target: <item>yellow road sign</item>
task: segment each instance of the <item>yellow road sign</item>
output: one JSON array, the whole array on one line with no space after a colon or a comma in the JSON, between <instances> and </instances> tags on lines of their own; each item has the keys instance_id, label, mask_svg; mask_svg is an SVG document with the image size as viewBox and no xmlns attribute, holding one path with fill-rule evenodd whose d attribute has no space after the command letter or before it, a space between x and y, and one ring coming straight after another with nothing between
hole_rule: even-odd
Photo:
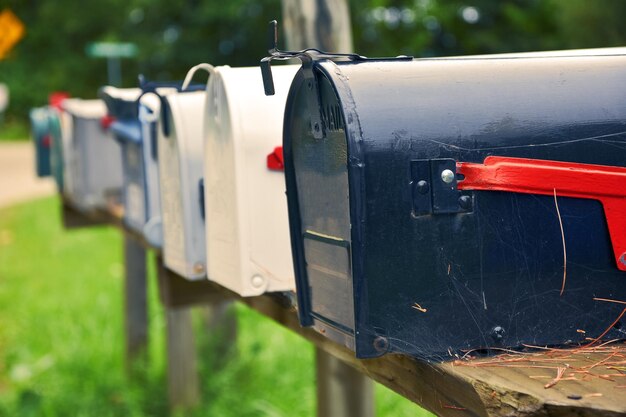
<instances>
[{"instance_id":1,"label":"yellow road sign","mask_svg":"<svg viewBox=\"0 0 626 417\"><path fill-rule=\"evenodd\" d=\"M4 9L0 14L0 59L3 59L10 50L21 40L25 33L25 27L21 20L9 9Z\"/></svg>"}]
</instances>

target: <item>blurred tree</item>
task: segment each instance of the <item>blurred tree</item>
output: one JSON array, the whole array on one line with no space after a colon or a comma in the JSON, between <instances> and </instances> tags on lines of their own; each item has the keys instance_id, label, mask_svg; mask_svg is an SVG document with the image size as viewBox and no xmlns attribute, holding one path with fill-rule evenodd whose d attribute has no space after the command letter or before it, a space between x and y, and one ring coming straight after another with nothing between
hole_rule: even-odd
<instances>
[{"instance_id":1,"label":"blurred tree","mask_svg":"<svg viewBox=\"0 0 626 417\"><path fill-rule=\"evenodd\" d=\"M626 2L622 0L603 0L599 1L577 0L551 0L558 5L557 25L560 29L559 36L566 48L586 48L616 46L624 46L626 42L626 26L623 22L626 18Z\"/></svg>"},{"instance_id":2,"label":"blurred tree","mask_svg":"<svg viewBox=\"0 0 626 417\"><path fill-rule=\"evenodd\" d=\"M564 43L559 43L557 20L558 7L554 2L542 0L504 0L495 2L490 0L450 0L446 1L426 0L355 0L353 4L353 17L360 23L355 25L359 32L355 37L357 41L357 50L373 56L403 54L417 56L432 56L493 53L551 49L560 47ZM362 7L364 3L369 3L372 7Z\"/></svg>"},{"instance_id":3,"label":"blurred tree","mask_svg":"<svg viewBox=\"0 0 626 417\"><path fill-rule=\"evenodd\" d=\"M220 2L193 0L115 0L80 2L73 0L0 0L0 9L7 7L13 10L26 25L26 36L0 65L0 81L10 85L12 100L9 112L25 118L29 107L45 104L49 93L56 90L64 90L75 96L96 97L97 87L107 82L105 59L88 58L85 53L86 44L96 41L120 41L137 43L140 55L135 60L122 60L123 85L128 87L137 85L137 74L142 73L149 79L167 80L184 78L187 69L200 62L238 66L258 64L266 49L267 22L280 15L280 0L231 0Z\"/></svg>"},{"instance_id":4,"label":"blurred tree","mask_svg":"<svg viewBox=\"0 0 626 417\"><path fill-rule=\"evenodd\" d=\"M265 52L267 21L281 16L281 0L230 0L226 1L188 0L106 0L78 3L74 0L0 0L0 9L10 7L26 24L26 37L0 64L0 81L10 85L12 100L9 112L25 119L28 107L44 104L50 91L65 90L76 96L94 97L98 87L106 82L106 60L86 58L85 45L94 41L120 41L136 43L140 49L137 59L122 61L124 86L135 86L137 74L142 73L149 79L181 79L188 68L200 62L237 66L256 65ZM350 0L354 37L355 51L368 56L389 56L403 54L418 56L432 56L611 46L625 44L626 28L622 23L626 15L626 2L622 0L449 0Z\"/></svg>"}]
</instances>

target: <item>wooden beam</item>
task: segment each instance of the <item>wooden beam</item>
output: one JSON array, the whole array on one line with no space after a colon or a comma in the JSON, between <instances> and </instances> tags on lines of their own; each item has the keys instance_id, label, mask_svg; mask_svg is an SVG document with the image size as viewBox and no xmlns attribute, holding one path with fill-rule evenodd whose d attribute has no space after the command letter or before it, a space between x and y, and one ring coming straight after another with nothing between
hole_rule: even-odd
<instances>
[{"instance_id":1,"label":"wooden beam","mask_svg":"<svg viewBox=\"0 0 626 417\"><path fill-rule=\"evenodd\" d=\"M485 367L450 363L430 363L404 355L389 354L379 358L363 360L356 359L353 352L335 343L309 328L300 328L295 310L286 306L289 298L276 294L250 298L245 298L240 301L302 336L324 351L408 399L438 415L445 417L472 416L491 417L520 416L530 417L561 416L617 417L626 415L625 388L619 388L626 383L626 377L609 380L597 376L614 372L598 365L589 371L597 375L590 380L582 382L564 381L549 389L543 388L550 379L536 379L537 375L551 376L550 370L538 369L531 363L524 367L494 365ZM565 357L564 362L571 366L590 366L606 358L605 355L581 353ZM616 345L617 352L616 357L626 356L626 344ZM557 367L552 352L546 351L544 359ZM539 363L542 357L538 357L534 359Z\"/></svg>"},{"instance_id":2,"label":"wooden beam","mask_svg":"<svg viewBox=\"0 0 626 417\"><path fill-rule=\"evenodd\" d=\"M203 305L209 303L226 301L223 294L213 285L206 285L210 282L206 279L194 281L188 280L167 269L164 265L161 257L157 255L158 280L160 301L165 308L186 307L196 305Z\"/></svg>"},{"instance_id":3,"label":"wooden beam","mask_svg":"<svg viewBox=\"0 0 626 417\"><path fill-rule=\"evenodd\" d=\"M62 202L61 208L62 224L65 229L75 229L110 224L108 216L102 215L98 212L91 213L91 216L78 211L70 204L66 202Z\"/></svg>"}]
</instances>

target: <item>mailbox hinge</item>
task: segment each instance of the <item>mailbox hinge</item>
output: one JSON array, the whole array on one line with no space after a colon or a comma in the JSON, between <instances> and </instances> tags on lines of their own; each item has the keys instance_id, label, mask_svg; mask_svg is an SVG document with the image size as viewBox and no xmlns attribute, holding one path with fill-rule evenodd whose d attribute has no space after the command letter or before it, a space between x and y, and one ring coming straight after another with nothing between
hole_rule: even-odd
<instances>
[{"instance_id":1,"label":"mailbox hinge","mask_svg":"<svg viewBox=\"0 0 626 417\"><path fill-rule=\"evenodd\" d=\"M325 137L325 130L321 115L320 95L314 70L314 63L321 60L344 61L380 61L401 60L405 61L414 59L409 56L402 56L390 58L368 58L357 54L349 53L327 53L314 48L310 48L299 51L282 51L278 49L278 40L277 21L275 19L269 23L269 34L268 51L269 55L261 60L260 65L263 79L265 95L274 95L275 91L271 69L271 60L287 60L297 58L302 62L302 67L306 85L313 94L308 94L308 101L309 111L311 118L311 127L313 134L316 139L321 139Z\"/></svg>"},{"instance_id":2,"label":"mailbox hinge","mask_svg":"<svg viewBox=\"0 0 626 417\"><path fill-rule=\"evenodd\" d=\"M428 160L411 160L411 173L412 215L416 217L425 215L436 214L464 213L472 211L472 195L458 191L457 182L456 162L452 159L430 159Z\"/></svg>"},{"instance_id":3,"label":"mailbox hinge","mask_svg":"<svg viewBox=\"0 0 626 417\"><path fill-rule=\"evenodd\" d=\"M465 190L498 191L567 197L599 200L603 206L617 266L621 271L626 271L626 186L626 168L620 167L531 159L490 156L484 160L483 164L458 162L456 166L457 172L464 178L458 182L458 189Z\"/></svg>"}]
</instances>

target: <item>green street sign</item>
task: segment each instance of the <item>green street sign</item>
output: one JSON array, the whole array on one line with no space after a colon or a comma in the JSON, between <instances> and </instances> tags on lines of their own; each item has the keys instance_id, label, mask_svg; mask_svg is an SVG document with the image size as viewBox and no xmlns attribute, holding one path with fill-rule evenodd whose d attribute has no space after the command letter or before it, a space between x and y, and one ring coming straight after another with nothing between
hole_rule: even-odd
<instances>
[{"instance_id":1,"label":"green street sign","mask_svg":"<svg viewBox=\"0 0 626 417\"><path fill-rule=\"evenodd\" d=\"M108 58L131 58L136 56L138 51L137 45L133 43L109 42L94 42L88 44L85 50L87 55L91 57Z\"/></svg>"}]
</instances>

